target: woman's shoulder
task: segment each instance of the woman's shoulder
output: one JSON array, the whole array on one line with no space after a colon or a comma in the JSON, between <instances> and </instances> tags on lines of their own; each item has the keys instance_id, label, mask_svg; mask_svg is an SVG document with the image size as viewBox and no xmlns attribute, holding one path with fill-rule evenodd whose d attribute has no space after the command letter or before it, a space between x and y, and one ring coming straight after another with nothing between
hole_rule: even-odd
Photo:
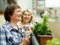
<instances>
[{"instance_id":1,"label":"woman's shoulder","mask_svg":"<svg viewBox=\"0 0 60 45\"><path fill-rule=\"evenodd\" d=\"M4 28L5 30L5 25L4 24L0 27L0 31L5 31Z\"/></svg>"},{"instance_id":2,"label":"woman's shoulder","mask_svg":"<svg viewBox=\"0 0 60 45\"><path fill-rule=\"evenodd\" d=\"M34 26L35 24L36 23L32 22L28 24L30 24L30 26Z\"/></svg>"},{"instance_id":3,"label":"woman's shoulder","mask_svg":"<svg viewBox=\"0 0 60 45\"><path fill-rule=\"evenodd\" d=\"M34 27L34 25L31 21L31 23L26 24L23 26Z\"/></svg>"}]
</instances>

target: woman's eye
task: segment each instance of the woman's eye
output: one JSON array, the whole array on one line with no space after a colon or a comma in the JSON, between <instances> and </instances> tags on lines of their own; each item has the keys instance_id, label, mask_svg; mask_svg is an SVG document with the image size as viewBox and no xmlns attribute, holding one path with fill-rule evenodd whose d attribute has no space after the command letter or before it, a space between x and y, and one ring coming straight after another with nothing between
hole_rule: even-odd
<instances>
[{"instance_id":1,"label":"woman's eye","mask_svg":"<svg viewBox=\"0 0 60 45\"><path fill-rule=\"evenodd\" d=\"M23 14L26 16L28 14Z\"/></svg>"},{"instance_id":2,"label":"woman's eye","mask_svg":"<svg viewBox=\"0 0 60 45\"><path fill-rule=\"evenodd\" d=\"M25 12L24 15L27 15Z\"/></svg>"},{"instance_id":3,"label":"woman's eye","mask_svg":"<svg viewBox=\"0 0 60 45\"><path fill-rule=\"evenodd\" d=\"M19 10L18 10L18 12L23 12Z\"/></svg>"},{"instance_id":4,"label":"woman's eye","mask_svg":"<svg viewBox=\"0 0 60 45\"><path fill-rule=\"evenodd\" d=\"M29 13L27 16L31 16Z\"/></svg>"}]
</instances>

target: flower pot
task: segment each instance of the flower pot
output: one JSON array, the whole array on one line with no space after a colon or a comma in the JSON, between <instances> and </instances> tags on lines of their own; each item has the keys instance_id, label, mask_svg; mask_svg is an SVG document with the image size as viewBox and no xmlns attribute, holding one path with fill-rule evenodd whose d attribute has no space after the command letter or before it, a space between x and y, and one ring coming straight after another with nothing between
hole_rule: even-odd
<instances>
[{"instance_id":1,"label":"flower pot","mask_svg":"<svg viewBox=\"0 0 60 45\"><path fill-rule=\"evenodd\" d=\"M46 45L46 41L52 39L53 37L53 35L38 35L37 37L40 44L41 45Z\"/></svg>"}]
</instances>

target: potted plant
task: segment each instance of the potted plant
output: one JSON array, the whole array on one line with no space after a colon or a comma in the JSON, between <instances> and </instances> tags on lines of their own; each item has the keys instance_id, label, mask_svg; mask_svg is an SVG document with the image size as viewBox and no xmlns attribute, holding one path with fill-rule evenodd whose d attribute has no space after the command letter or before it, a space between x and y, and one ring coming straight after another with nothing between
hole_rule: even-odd
<instances>
[{"instance_id":1,"label":"potted plant","mask_svg":"<svg viewBox=\"0 0 60 45\"><path fill-rule=\"evenodd\" d=\"M48 40L46 41L47 45L60 45L60 39L54 38L50 40Z\"/></svg>"},{"instance_id":2,"label":"potted plant","mask_svg":"<svg viewBox=\"0 0 60 45\"><path fill-rule=\"evenodd\" d=\"M46 40L51 39L53 38L51 29L49 28L48 23L48 17L49 16L45 15L43 17L43 22L40 23L35 25L34 29L34 33L37 37L38 40L41 45L46 45Z\"/></svg>"}]
</instances>

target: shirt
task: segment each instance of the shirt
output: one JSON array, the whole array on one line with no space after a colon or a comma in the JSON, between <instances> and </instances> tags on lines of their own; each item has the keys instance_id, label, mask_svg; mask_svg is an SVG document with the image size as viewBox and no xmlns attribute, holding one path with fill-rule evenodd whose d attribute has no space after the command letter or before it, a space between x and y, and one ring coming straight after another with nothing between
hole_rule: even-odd
<instances>
[{"instance_id":1,"label":"shirt","mask_svg":"<svg viewBox=\"0 0 60 45\"><path fill-rule=\"evenodd\" d=\"M21 21L20 23L19 21L17 24L20 28L20 26L24 29L23 33L24 31L24 36L30 36L31 31L32 33L32 28L34 28L34 23L32 22L22 25ZM25 27L28 28L30 27L31 29L30 30L26 30Z\"/></svg>"},{"instance_id":2,"label":"shirt","mask_svg":"<svg viewBox=\"0 0 60 45\"><path fill-rule=\"evenodd\" d=\"M19 30L14 29L11 24L7 21L4 25L3 24L1 28L0 26L0 45L19 45L17 44L21 43L22 39L24 35L22 32L22 28L19 28L17 25L18 29Z\"/></svg>"},{"instance_id":3,"label":"shirt","mask_svg":"<svg viewBox=\"0 0 60 45\"><path fill-rule=\"evenodd\" d=\"M19 21L17 24L20 28L20 25L23 29L24 26L30 27L34 27L35 23L33 22L28 23L23 25L20 24L23 24Z\"/></svg>"}]
</instances>

